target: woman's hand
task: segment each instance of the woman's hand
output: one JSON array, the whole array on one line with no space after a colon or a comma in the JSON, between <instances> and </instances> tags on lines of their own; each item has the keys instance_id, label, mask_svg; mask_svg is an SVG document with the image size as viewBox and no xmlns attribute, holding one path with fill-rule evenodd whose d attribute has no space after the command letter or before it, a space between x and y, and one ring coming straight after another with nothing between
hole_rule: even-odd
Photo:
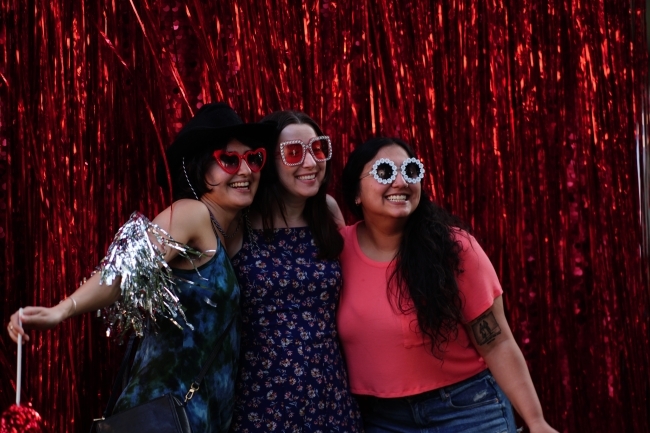
<instances>
[{"instance_id":1,"label":"woman's hand","mask_svg":"<svg viewBox=\"0 0 650 433\"><path fill-rule=\"evenodd\" d=\"M27 307L22 309L22 315L19 310L11 316L7 329L10 337L14 342L18 342L18 335L22 335L25 342L31 340L24 329L50 329L56 326L72 314L73 303L72 298L68 298L54 307Z\"/></svg>"}]
</instances>

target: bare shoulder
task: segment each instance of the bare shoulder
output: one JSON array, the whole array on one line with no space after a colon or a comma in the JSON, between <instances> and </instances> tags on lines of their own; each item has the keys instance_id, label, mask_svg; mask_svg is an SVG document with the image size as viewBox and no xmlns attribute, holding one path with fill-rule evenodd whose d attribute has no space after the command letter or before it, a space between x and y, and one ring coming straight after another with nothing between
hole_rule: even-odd
<instances>
[{"instance_id":1,"label":"bare shoulder","mask_svg":"<svg viewBox=\"0 0 650 433\"><path fill-rule=\"evenodd\" d=\"M183 199L173 203L172 205L157 215L153 222L171 235L176 240L183 243L187 243L201 236L206 229L210 230L210 226L209 213L205 205L199 201L188 199Z\"/></svg>"}]
</instances>

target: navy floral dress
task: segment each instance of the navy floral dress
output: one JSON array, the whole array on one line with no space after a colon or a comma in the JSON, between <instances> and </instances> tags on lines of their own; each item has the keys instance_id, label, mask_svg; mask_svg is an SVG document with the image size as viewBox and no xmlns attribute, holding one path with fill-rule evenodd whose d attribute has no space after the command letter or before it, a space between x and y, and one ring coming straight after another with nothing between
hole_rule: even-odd
<instances>
[{"instance_id":1,"label":"navy floral dress","mask_svg":"<svg viewBox=\"0 0 650 433\"><path fill-rule=\"evenodd\" d=\"M231 432L356 432L361 430L358 406L349 391L349 386L336 329L336 312L341 286L341 273L339 260L320 260L310 230L306 228L276 229L272 242L267 242L261 230L252 230L253 243L248 232L241 250L231 259L241 287L242 327L242 346L239 376L236 387L236 399Z\"/></svg>"},{"instance_id":2,"label":"navy floral dress","mask_svg":"<svg viewBox=\"0 0 650 433\"><path fill-rule=\"evenodd\" d=\"M232 267L225 250L219 241L217 253L205 264L198 268L198 273L194 270L172 269L177 281L179 298L184 308L188 322L194 326L194 331L180 320L183 330L179 329L168 320L158 320L159 331L147 333L140 343L133 363L130 379L115 407L114 414L168 393L183 401L192 381L198 374L212 352L217 340L231 320L239 311L239 287ZM237 373L237 364L239 348L238 321L236 318L216 359L210 367L199 389L187 404L186 409L193 433L221 433L229 430L234 400L234 386Z\"/></svg>"}]
</instances>

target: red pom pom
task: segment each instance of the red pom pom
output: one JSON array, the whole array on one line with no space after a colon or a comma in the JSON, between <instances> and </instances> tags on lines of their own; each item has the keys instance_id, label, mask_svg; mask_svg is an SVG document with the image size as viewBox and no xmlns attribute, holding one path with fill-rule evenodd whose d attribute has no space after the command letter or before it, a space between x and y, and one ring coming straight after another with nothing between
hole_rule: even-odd
<instances>
[{"instance_id":1,"label":"red pom pom","mask_svg":"<svg viewBox=\"0 0 650 433\"><path fill-rule=\"evenodd\" d=\"M0 424L0 433L42 433L46 432L41 415L29 406L18 406L14 404L10 408L3 412Z\"/></svg>"}]
</instances>

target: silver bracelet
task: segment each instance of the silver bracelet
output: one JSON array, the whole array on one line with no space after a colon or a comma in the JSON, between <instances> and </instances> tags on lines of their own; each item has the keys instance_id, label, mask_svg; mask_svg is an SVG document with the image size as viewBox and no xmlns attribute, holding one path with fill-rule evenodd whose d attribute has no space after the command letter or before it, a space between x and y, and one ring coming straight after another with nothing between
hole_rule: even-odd
<instances>
[{"instance_id":1,"label":"silver bracelet","mask_svg":"<svg viewBox=\"0 0 650 433\"><path fill-rule=\"evenodd\" d=\"M67 299L71 299L73 304L73 311L71 315L69 316L73 316L76 314L77 310L77 303L75 299L71 296L68 296L68 297L60 301L60 303L64 302Z\"/></svg>"}]
</instances>

